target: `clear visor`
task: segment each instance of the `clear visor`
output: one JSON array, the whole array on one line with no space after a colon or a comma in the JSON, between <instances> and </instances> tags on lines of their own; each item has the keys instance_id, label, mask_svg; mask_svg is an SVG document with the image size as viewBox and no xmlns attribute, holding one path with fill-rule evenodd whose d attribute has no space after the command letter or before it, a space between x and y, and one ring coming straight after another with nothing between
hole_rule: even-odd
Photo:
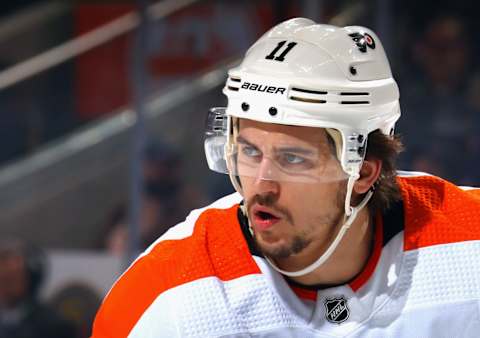
<instances>
[{"instance_id":1,"label":"clear visor","mask_svg":"<svg viewBox=\"0 0 480 338\"><path fill-rule=\"evenodd\" d=\"M227 121L224 108L215 108L210 111L210 118L207 118L207 130L205 136L205 149L210 169L221 173L264 180L310 183L323 182L331 182L345 180L347 177L335 155L335 150L333 145L329 143L326 133L320 129L266 124L249 120L241 123L234 123L228 128ZM220 123L222 113L225 117Z\"/></svg>"}]
</instances>

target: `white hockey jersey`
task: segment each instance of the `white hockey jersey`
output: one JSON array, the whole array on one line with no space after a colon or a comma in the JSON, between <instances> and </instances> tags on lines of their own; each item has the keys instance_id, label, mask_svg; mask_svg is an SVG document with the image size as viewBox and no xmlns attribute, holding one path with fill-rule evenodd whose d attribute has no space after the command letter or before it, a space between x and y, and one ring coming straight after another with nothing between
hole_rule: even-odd
<instances>
[{"instance_id":1,"label":"white hockey jersey","mask_svg":"<svg viewBox=\"0 0 480 338\"><path fill-rule=\"evenodd\" d=\"M398 177L402 193L402 202L394 206L382 217L376 217L374 250L364 270L349 284L323 289L307 289L289 282L270 267L256 250L243 223L238 204L242 199L237 193L221 199L204 209L193 211L185 221L171 229L138 258L119 279L108 294L97 315L92 338L149 337L243 337L295 337L302 338L325 337L385 337L432 338L480 337L480 189L466 190L433 176Z\"/></svg>"}]
</instances>

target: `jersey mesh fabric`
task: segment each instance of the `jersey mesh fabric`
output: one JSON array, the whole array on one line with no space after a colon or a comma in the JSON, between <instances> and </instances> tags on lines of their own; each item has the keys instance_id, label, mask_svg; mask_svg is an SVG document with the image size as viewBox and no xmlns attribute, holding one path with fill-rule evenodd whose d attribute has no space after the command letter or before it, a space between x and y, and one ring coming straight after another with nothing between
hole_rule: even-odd
<instances>
[{"instance_id":1,"label":"jersey mesh fabric","mask_svg":"<svg viewBox=\"0 0 480 338\"><path fill-rule=\"evenodd\" d=\"M248 250L236 217L238 204L228 209L210 209L202 213L196 222L192 236L179 240L168 240L159 242L150 253L137 260L117 282L102 305L94 323L94 337L103 338L110 337L115 338L126 337L140 317L156 298L160 294L167 290L186 283L210 276L215 276L221 280L226 281L250 274L255 274L260 272L252 257L245 254ZM128 309L120 305L129 302Z\"/></svg>"},{"instance_id":2,"label":"jersey mesh fabric","mask_svg":"<svg viewBox=\"0 0 480 338\"><path fill-rule=\"evenodd\" d=\"M407 251L433 245L480 239L480 190L473 190L465 191L454 185L435 176L421 176L408 178L399 178L405 210L405 222L408 226L405 230L405 243L403 248Z\"/></svg>"}]
</instances>

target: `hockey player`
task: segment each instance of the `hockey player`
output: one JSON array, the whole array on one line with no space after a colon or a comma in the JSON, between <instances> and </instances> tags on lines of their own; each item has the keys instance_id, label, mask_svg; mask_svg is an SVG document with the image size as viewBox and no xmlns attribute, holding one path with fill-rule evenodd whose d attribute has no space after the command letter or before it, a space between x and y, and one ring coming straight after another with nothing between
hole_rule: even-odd
<instances>
[{"instance_id":1,"label":"hockey player","mask_svg":"<svg viewBox=\"0 0 480 338\"><path fill-rule=\"evenodd\" d=\"M140 256L113 286L96 317L93 338L121 337L477 337L480 329L480 190L460 188L437 177L419 173L396 173L394 161L402 146L394 135L394 125L400 115L399 93L382 46L377 36L367 28L355 26L341 28L317 23L297 17L271 29L248 50L240 66L230 71L224 90L229 106L210 110L205 141L205 149L210 169L229 174L238 193L224 197L206 208L192 211L185 221L171 229Z\"/></svg>"}]
</instances>

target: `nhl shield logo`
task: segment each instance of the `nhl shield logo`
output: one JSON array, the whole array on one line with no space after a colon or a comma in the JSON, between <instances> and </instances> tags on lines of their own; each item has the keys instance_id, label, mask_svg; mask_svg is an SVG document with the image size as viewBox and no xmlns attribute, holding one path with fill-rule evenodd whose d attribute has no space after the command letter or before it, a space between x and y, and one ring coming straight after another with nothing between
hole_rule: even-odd
<instances>
[{"instance_id":1,"label":"nhl shield logo","mask_svg":"<svg viewBox=\"0 0 480 338\"><path fill-rule=\"evenodd\" d=\"M342 296L338 297L326 299L324 303L325 309L325 317L329 322L339 324L345 321L349 318L349 313L350 311L347 305L347 300Z\"/></svg>"}]
</instances>

